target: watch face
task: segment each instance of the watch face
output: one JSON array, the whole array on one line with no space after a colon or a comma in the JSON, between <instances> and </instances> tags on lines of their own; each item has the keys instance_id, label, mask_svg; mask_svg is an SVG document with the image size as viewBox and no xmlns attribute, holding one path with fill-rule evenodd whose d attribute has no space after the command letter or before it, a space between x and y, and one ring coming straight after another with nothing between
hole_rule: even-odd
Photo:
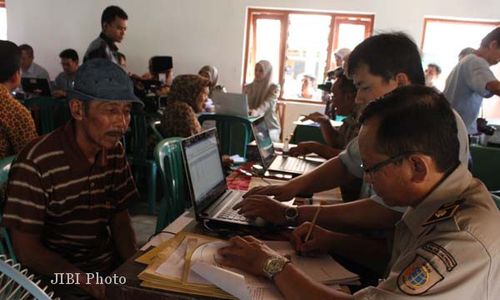
<instances>
[{"instance_id":1,"label":"watch face","mask_svg":"<svg viewBox=\"0 0 500 300\"><path fill-rule=\"evenodd\" d=\"M264 267L264 271L269 278L271 278L276 274L283 270L284 266L289 262L286 258L277 256L278 257L271 257L266 263Z\"/></svg>"},{"instance_id":2,"label":"watch face","mask_svg":"<svg viewBox=\"0 0 500 300\"><path fill-rule=\"evenodd\" d=\"M292 220L296 218L298 214L298 211L296 207L288 207L285 211L285 215L288 220Z\"/></svg>"}]
</instances>

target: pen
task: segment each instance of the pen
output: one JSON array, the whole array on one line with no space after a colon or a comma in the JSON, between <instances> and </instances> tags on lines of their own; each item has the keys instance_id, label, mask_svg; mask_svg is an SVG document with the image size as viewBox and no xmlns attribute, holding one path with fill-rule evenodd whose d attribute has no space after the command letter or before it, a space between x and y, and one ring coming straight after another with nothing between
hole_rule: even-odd
<instances>
[{"instance_id":1,"label":"pen","mask_svg":"<svg viewBox=\"0 0 500 300\"><path fill-rule=\"evenodd\" d=\"M317 221L318 216L322 205L318 204L316 211L311 224L308 231L306 236L304 242L307 242L309 239L313 229Z\"/></svg>"}]
</instances>

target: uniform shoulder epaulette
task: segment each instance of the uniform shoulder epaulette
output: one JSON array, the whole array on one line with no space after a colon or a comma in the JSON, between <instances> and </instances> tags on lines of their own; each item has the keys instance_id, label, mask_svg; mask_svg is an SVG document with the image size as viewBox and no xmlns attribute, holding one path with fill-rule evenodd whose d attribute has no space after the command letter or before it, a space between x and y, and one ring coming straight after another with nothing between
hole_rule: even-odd
<instances>
[{"instance_id":1,"label":"uniform shoulder epaulette","mask_svg":"<svg viewBox=\"0 0 500 300\"><path fill-rule=\"evenodd\" d=\"M448 203L444 204L438 209L436 211L432 216L428 218L426 222L423 223L423 227L424 226L431 224L449 219L454 216L464 199L460 199L453 202Z\"/></svg>"}]
</instances>

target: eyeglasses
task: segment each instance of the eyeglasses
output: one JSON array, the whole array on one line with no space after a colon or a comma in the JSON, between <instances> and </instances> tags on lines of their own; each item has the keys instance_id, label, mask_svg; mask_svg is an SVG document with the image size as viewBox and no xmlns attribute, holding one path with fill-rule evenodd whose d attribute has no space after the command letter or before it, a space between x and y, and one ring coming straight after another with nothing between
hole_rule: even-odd
<instances>
[{"instance_id":1,"label":"eyeglasses","mask_svg":"<svg viewBox=\"0 0 500 300\"><path fill-rule=\"evenodd\" d=\"M379 171L386 166L400 161L407 156L413 154L418 153L420 152L412 151L407 151L391 157L376 164L370 167L365 167L363 163L359 166L363 169L364 173L368 174L370 175Z\"/></svg>"}]
</instances>

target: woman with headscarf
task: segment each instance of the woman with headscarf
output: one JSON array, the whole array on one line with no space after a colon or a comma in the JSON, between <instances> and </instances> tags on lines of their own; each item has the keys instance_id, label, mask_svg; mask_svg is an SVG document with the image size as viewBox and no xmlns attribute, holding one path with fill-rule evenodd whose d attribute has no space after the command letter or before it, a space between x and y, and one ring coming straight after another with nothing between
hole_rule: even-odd
<instances>
[{"instance_id":1,"label":"woman with headscarf","mask_svg":"<svg viewBox=\"0 0 500 300\"><path fill-rule=\"evenodd\" d=\"M210 81L202 76L196 75L178 75L173 81L170 92L167 97L166 101L166 105L163 110L163 115L160 128L163 137L188 137L201 132L202 128L197 118L197 113L203 112L203 105L208 97Z\"/></svg>"},{"instance_id":2,"label":"woman with headscarf","mask_svg":"<svg viewBox=\"0 0 500 300\"><path fill-rule=\"evenodd\" d=\"M244 91L248 96L248 103L252 116L263 115L265 122L269 129L271 139L275 142L278 142L281 128L278 119L276 108L280 89L279 85L271 82L272 76L272 67L269 61L261 60L255 66L255 74L253 82L244 87Z\"/></svg>"},{"instance_id":3,"label":"woman with headscarf","mask_svg":"<svg viewBox=\"0 0 500 300\"><path fill-rule=\"evenodd\" d=\"M213 92L216 91L226 92L225 88L221 85L217 85L219 79L218 72L217 68L213 66L209 65L205 65L199 70L198 74L203 77L207 78L210 82L209 89L209 96L207 100L204 105L204 110L207 112L212 112L214 111L214 107L212 99Z\"/></svg>"}]
</instances>

